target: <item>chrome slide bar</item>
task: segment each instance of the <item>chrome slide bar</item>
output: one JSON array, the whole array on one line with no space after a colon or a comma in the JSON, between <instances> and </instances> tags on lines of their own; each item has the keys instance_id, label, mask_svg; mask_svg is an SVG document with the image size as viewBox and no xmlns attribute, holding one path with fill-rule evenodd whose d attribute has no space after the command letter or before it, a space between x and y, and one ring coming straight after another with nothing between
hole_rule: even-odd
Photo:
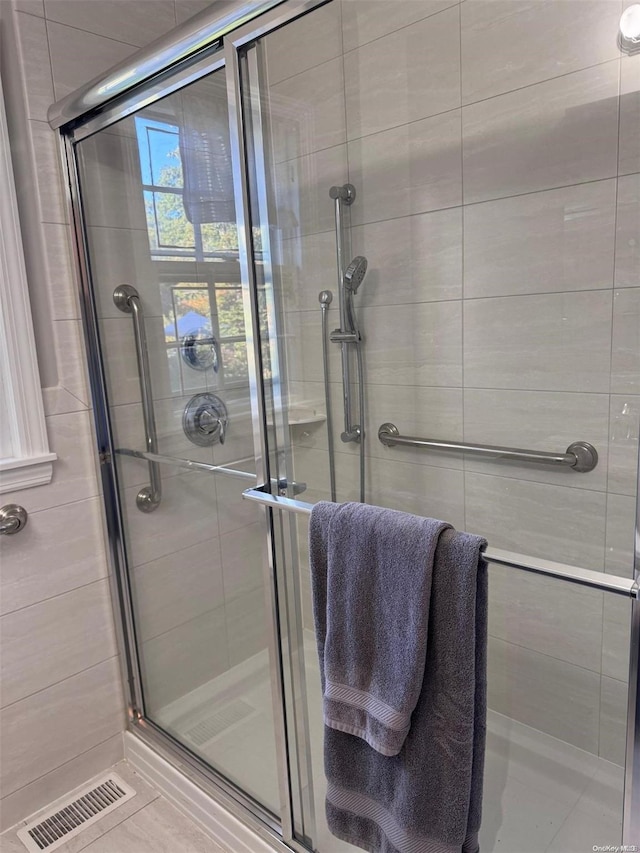
<instances>
[{"instance_id":1,"label":"chrome slide bar","mask_svg":"<svg viewBox=\"0 0 640 853\"><path fill-rule=\"evenodd\" d=\"M584 441L572 442L564 453L558 454L547 452L515 448L454 442L400 435L396 426L391 423L383 423L378 430L378 437L381 443L389 447L398 445L438 450L467 452L494 458L532 463L536 463L568 467L577 472L589 472L596 467L598 460L596 448Z\"/></svg>"},{"instance_id":2,"label":"chrome slide bar","mask_svg":"<svg viewBox=\"0 0 640 853\"><path fill-rule=\"evenodd\" d=\"M319 300L321 307L322 350L323 364L323 380L325 396L328 454L331 500L336 501L336 481L333 424L329 371L328 332L328 312L333 296L331 290L322 290L319 295Z\"/></svg>"},{"instance_id":3,"label":"chrome slide bar","mask_svg":"<svg viewBox=\"0 0 640 853\"><path fill-rule=\"evenodd\" d=\"M356 194L355 187L349 183L342 186L331 186L329 194L334 203L338 300L340 328L330 335L331 342L340 343L341 351L344 418L344 430L340 437L343 442L361 442L361 426L352 423L352 405L350 345L359 343L359 336L352 331L352 324L348 315L347 299L344 279L346 251L345 242L349 227L345 225L344 212L354 201Z\"/></svg>"},{"instance_id":4,"label":"chrome slide bar","mask_svg":"<svg viewBox=\"0 0 640 853\"><path fill-rule=\"evenodd\" d=\"M151 382L148 350L143 310L138 291L130 285L124 284L115 289L113 296L114 303L121 312L132 314L141 397L147 451L151 454L157 454L158 446ZM150 485L142 488L136 496L136 504L139 510L146 513L152 512L159 506L162 496L162 487L160 469L157 461L148 461Z\"/></svg>"},{"instance_id":5,"label":"chrome slide bar","mask_svg":"<svg viewBox=\"0 0 640 853\"><path fill-rule=\"evenodd\" d=\"M488 548L483 555L485 560L490 564L499 565L528 572L547 576L634 599L640 599L640 586L632 579L617 576L511 552L498 549ZM276 509L303 515L310 515L314 505L302 501L274 496L259 489L248 489L243 492L243 499L253 501Z\"/></svg>"}]
</instances>

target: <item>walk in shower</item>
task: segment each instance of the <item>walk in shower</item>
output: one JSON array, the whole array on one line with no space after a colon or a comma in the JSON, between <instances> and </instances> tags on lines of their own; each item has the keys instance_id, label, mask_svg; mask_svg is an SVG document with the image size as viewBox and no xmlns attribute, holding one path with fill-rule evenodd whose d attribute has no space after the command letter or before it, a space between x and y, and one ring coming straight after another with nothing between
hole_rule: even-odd
<instances>
[{"instance_id":1,"label":"walk in shower","mask_svg":"<svg viewBox=\"0 0 640 853\"><path fill-rule=\"evenodd\" d=\"M489 540L489 721L481 850L566 853L608 844L640 843L639 611L636 536L640 402L640 52L619 31L624 4L615 0L463 0L289 0L217 4L51 109L50 121L61 133L68 172L113 582L131 730L279 848L344 853L356 849L329 836L325 823L320 682L313 633L307 546L308 513L317 500L355 500L440 518Z\"/></svg>"}]
</instances>

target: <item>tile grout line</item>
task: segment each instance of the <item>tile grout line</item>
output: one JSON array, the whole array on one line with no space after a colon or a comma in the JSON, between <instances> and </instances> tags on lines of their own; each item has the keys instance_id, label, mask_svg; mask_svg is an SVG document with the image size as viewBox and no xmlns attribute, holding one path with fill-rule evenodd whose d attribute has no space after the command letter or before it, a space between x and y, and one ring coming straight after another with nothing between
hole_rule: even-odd
<instances>
[{"instance_id":1,"label":"tile grout line","mask_svg":"<svg viewBox=\"0 0 640 853\"><path fill-rule=\"evenodd\" d=\"M63 591L31 603L0 614L0 621L6 617L40 605L63 597L79 590L84 589L99 583L102 583L109 580L108 573L103 576L95 579L86 583L81 584L68 590Z\"/></svg>"},{"instance_id":2,"label":"tile grout line","mask_svg":"<svg viewBox=\"0 0 640 853\"><path fill-rule=\"evenodd\" d=\"M461 262L461 392L461 404L462 440L466 442L465 421L465 276L465 228L464 205L464 142L462 116L462 108L460 114L460 188L462 205L460 214L461 238L460 258ZM458 8L459 40L459 74L460 100L461 106L463 101L463 67L462 58L463 54L462 39L462 8L459 3ZM467 454L463 453L462 458L463 484L463 517L465 528L467 524Z\"/></svg>"},{"instance_id":3,"label":"tile grout line","mask_svg":"<svg viewBox=\"0 0 640 853\"><path fill-rule=\"evenodd\" d=\"M621 55L603 60L580 68L565 72L562 74L549 77L502 92L465 103L462 103L462 109L471 107L505 96L526 90L536 86L562 79L613 63L621 61Z\"/></svg>"},{"instance_id":4,"label":"tile grout line","mask_svg":"<svg viewBox=\"0 0 640 853\"><path fill-rule=\"evenodd\" d=\"M73 853L81 853L88 850L94 843L103 839L115 829L121 826L130 818L135 816L162 797L160 793L148 783L145 783L156 792L156 796L128 814L104 832L95 838L80 847L76 847ZM60 853L65 853L65 847L69 846L66 844L61 847ZM118 770L116 765L110 769L117 774ZM117 815L117 810L111 813ZM81 839L81 832L77 835ZM99 821L94 825L99 826Z\"/></svg>"},{"instance_id":5,"label":"tile grout line","mask_svg":"<svg viewBox=\"0 0 640 853\"><path fill-rule=\"evenodd\" d=\"M430 208L420 211L402 214L381 219L373 219L357 223L351 227L355 229L364 228L373 225L448 211L499 202L567 189L571 189L608 181L617 180L617 174L612 174L599 177L586 179L581 181L519 192L504 196L499 196L442 207ZM332 230L328 228L281 237L284 243L330 234ZM634 177L640 173L634 172L619 176L621 177ZM289 163L313 155L303 155L299 158L295 158L285 162ZM319 151L326 151L342 146L338 145ZM117 228L117 226L97 226L92 227ZM632 288L637 285L627 285L619 287ZM66 224L64 223L50 223L54 224Z\"/></svg>"},{"instance_id":6,"label":"tile grout line","mask_svg":"<svg viewBox=\"0 0 640 853\"><path fill-rule=\"evenodd\" d=\"M463 304L474 304L482 301L497 300L537 298L542 297L571 296L578 294L608 294L616 289L609 286L602 287L580 290L542 291L538 292L503 294L468 297L456 297L399 302L377 303L361 306L361 310L366 311L396 307L400 309L423 305ZM294 309L286 312L286 317L298 314L313 314L313 308L306 308ZM623 288L629 290L640 290L640 287ZM605 392L595 392L610 394L610 389ZM640 396L640 394L633 394L629 396ZM104 318L108 319L121 319L119 318Z\"/></svg>"},{"instance_id":7,"label":"tile grout line","mask_svg":"<svg viewBox=\"0 0 640 853\"><path fill-rule=\"evenodd\" d=\"M450 114L457 111L463 112L479 104L523 91L530 88L564 78L574 74L578 74L616 62L620 63L620 57L606 60L580 69L533 83L473 102L456 106L404 122L367 133L360 136L349 137L347 133L345 142L316 150L324 151L344 145L348 145L365 140L378 135L403 128L438 117ZM299 156L279 161L278 165L312 155L318 152L308 152Z\"/></svg>"},{"instance_id":8,"label":"tile grout line","mask_svg":"<svg viewBox=\"0 0 640 853\"><path fill-rule=\"evenodd\" d=\"M93 745L41 775L3 796L2 800L8 799L19 792L57 772L67 765L86 755L93 750L103 746L115 738L122 738L124 731L124 727L106 738ZM47 809L46 805L33 814L37 814ZM17 824L23 824L28 818L20 820Z\"/></svg>"},{"instance_id":9,"label":"tile grout line","mask_svg":"<svg viewBox=\"0 0 640 853\"><path fill-rule=\"evenodd\" d=\"M354 53L362 48L395 34L401 32L438 15L450 10L456 6L460 7L462 0L451 0L450 4L423 17L409 23L401 26L396 29L384 32L383 34L361 43L344 51L345 55L350 53Z\"/></svg>"},{"instance_id":10,"label":"tile grout line","mask_svg":"<svg viewBox=\"0 0 640 853\"><path fill-rule=\"evenodd\" d=\"M600 681L601 673L598 669L592 669L588 667L570 660L522 644L495 634L489 632L488 636L493 639L514 647L569 666L574 667L582 672L597 676ZM548 579L554 584L559 582L557 578ZM518 722L522 722L523 725L530 725L521 721L514 717ZM564 741L575 747L576 745L568 741ZM576 747L588 752L584 747ZM559 740L563 740L554 734L550 736L557 737ZM591 590L591 592L598 592L598 590ZM569 580L564 583L571 583ZM595 752L590 754L596 755Z\"/></svg>"},{"instance_id":11,"label":"tile grout line","mask_svg":"<svg viewBox=\"0 0 640 853\"><path fill-rule=\"evenodd\" d=\"M74 31L84 33L106 41L112 42L132 48L132 53L139 51L146 46L144 45L139 45L122 41L121 39L118 39L108 36L67 23L58 21L48 17L45 9L45 15L44 20L48 23L74 30Z\"/></svg>"},{"instance_id":12,"label":"tile grout line","mask_svg":"<svg viewBox=\"0 0 640 853\"><path fill-rule=\"evenodd\" d=\"M80 670L28 694L2 707L0 711L2 713L15 706L44 692L90 671L111 661L119 660L119 653L118 652L105 658ZM19 788L4 796L11 795L22 788Z\"/></svg>"},{"instance_id":13,"label":"tile grout line","mask_svg":"<svg viewBox=\"0 0 640 853\"><path fill-rule=\"evenodd\" d=\"M458 5L462 0L452 0L451 4L445 8L433 12L409 24L404 25L395 30L387 31L382 35L347 50L344 49L344 28L342 25L342 8L340 13L341 19L341 53L335 56L332 56L302 70L281 78L270 84L270 88L277 86L284 82L289 81L300 75L340 58L344 59L345 54L353 53L363 47L381 39L387 36L408 28L427 19L450 9L454 6Z\"/></svg>"}]
</instances>

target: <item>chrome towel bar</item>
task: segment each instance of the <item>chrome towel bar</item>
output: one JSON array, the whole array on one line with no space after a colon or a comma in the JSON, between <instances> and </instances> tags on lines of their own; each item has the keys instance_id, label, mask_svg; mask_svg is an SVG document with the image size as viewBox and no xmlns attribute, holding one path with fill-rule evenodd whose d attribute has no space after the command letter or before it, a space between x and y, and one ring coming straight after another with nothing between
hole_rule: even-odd
<instances>
[{"instance_id":1,"label":"chrome towel bar","mask_svg":"<svg viewBox=\"0 0 640 853\"><path fill-rule=\"evenodd\" d=\"M116 448L115 453L119 455L147 461L158 465L163 464L189 470L213 474L218 474L255 483L257 474L229 467L231 465L238 465L254 461L254 457L246 457L242 459L228 462L226 466L212 464L199 461L124 448ZM295 495L303 493L307 487L306 483L293 481L289 482L284 479L277 481L275 479L271 481L274 487L285 491L290 488Z\"/></svg>"},{"instance_id":2,"label":"chrome towel bar","mask_svg":"<svg viewBox=\"0 0 640 853\"><path fill-rule=\"evenodd\" d=\"M391 423L383 423L378 430L378 437L381 443L389 447L398 445L438 450L467 452L494 458L524 462L568 467L574 471L582 473L591 471L597 466L598 455L594 446L584 441L572 442L564 453L557 454L548 452L498 446L471 444L400 435L397 427Z\"/></svg>"},{"instance_id":3,"label":"chrome towel bar","mask_svg":"<svg viewBox=\"0 0 640 853\"><path fill-rule=\"evenodd\" d=\"M528 572L556 578L573 583L623 596L627 598L640 599L640 588L637 582L630 578L625 578L600 572L493 548L488 548L483 555L486 562ZM310 515L314 505L302 501L274 496L259 489L246 489L242 495L243 499L260 503L269 507L297 514Z\"/></svg>"},{"instance_id":4,"label":"chrome towel bar","mask_svg":"<svg viewBox=\"0 0 640 853\"><path fill-rule=\"evenodd\" d=\"M114 451L120 455L127 456L158 464L164 464L190 470L196 470L211 473L218 473L239 479L256 481L256 474L231 468L227 466L215 465L199 461L176 457L172 457L160 454L134 450L126 448L118 448ZM244 459L232 462L229 464L238 464L254 460L252 456Z\"/></svg>"}]
</instances>

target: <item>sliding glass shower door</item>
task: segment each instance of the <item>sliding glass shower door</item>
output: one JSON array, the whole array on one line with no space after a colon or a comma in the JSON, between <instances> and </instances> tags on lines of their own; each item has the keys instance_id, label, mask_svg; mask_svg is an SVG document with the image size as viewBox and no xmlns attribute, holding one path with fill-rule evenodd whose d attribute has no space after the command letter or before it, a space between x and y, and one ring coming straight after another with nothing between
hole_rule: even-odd
<instances>
[{"instance_id":1,"label":"sliding glass shower door","mask_svg":"<svg viewBox=\"0 0 640 853\"><path fill-rule=\"evenodd\" d=\"M271 510L274 528L291 553L277 553L276 570L302 612L303 637L298 646L309 725L317 848L330 852L355 849L329 835L325 825L320 685L313 631L305 507L320 499L359 500L361 450L364 443L366 502L439 518L486 537L495 560L490 567L489 722L481 849L563 853L621 842L624 810L630 835L632 754L627 737L631 583L616 591L608 575L633 578L640 377L639 275L640 215L637 144L640 133L638 60L619 51L617 4L602 3L577 31L568 3L461 3L391 5L363 0L322 6L252 41L248 25L236 37L250 220L260 238L261 266L256 275L265 294L259 344L266 364L259 387L280 409L266 436L272 483L280 477L290 489L264 489L296 501ZM542 576L521 568L546 562L565 578ZM361 429L356 441L347 428L350 417ZM345 377L344 343L348 338L350 367ZM359 376L357 347L365 367Z\"/></svg>"},{"instance_id":2,"label":"sliding glass shower door","mask_svg":"<svg viewBox=\"0 0 640 853\"><path fill-rule=\"evenodd\" d=\"M123 554L130 587L129 607L134 644L136 710L276 816L281 811L268 651L267 612L270 591L263 572L263 525L260 511L241 500L242 489L256 484L247 348L230 153L225 69L220 68L187 88L158 101L80 141L76 147L97 332L100 342L111 447L105 447L101 463L113 467L121 525Z\"/></svg>"}]
</instances>

